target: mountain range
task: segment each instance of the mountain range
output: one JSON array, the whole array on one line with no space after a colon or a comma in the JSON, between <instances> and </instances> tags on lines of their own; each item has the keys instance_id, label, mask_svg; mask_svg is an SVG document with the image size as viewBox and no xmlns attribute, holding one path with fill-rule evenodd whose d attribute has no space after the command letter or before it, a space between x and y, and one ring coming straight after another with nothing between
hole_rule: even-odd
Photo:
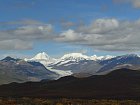
<instances>
[{"instance_id":1,"label":"mountain range","mask_svg":"<svg viewBox=\"0 0 140 105\"><path fill-rule=\"evenodd\" d=\"M57 80L47 81L34 82L18 83L12 83L0 86L0 97L36 97L55 98L78 98L105 99L139 99L140 93L140 71L138 70L122 69L118 69L113 71L105 75L94 75L89 77L83 78L77 78L73 76L69 76L63 77Z\"/></svg>"},{"instance_id":2,"label":"mountain range","mask_svg":"<svg viewBox=\"0 0 140 105\"><path fill-rule=\"evenodd\" d=\"M116 56L109 56L111 55L103 56L95 56L97 55L90 56L84 55L80 53L71 53L63 55L62 57L58 59L52 58L49 56L44 52L37 54L36 56L30 59L24 59L27 61L34 61L39 62L44 65L44 66L50 70L55 72L59 74L61 78L62 77L67 75L71 75L71 74L75 75L79 76L78 75L83 77L92 75L96 73L102 66L102 65L98 63L98 61L102 61L110 59Z\"/></svg>"},{"instance_id":3,"label":"mountain range","mask_svg":"<svg viewBox=\"0 0 140 105\"><path fill-rule=\"evenodd\" d=\"M58 77L58 74L55 73L47 69L45 66L38 62L27 62L21 59L16 59L9 57L7 57L3 59L0 62L0 84L5 84L13 82L18 82L35 81L39 81L43 79L54 79Z\"/></svg>"},{"instance_id":4,"label":"mountain range","mask_svg":"<svg viewBox=\"0 0 140 105\"><path fill-rule=\"evenodd\" d=\"M95 56L97 55L90 56L84 55L80 53L72 53L66 54L60 58L58 59L52 58L48 56L45 52L37 54L35 57L34 57L30 59L26 60L29 61L36 61L41 63L47 68L59 74L63 74L61 72L63 71L63 73L66 72L70 72L65 74L71 75L72 73L73 75L82 77L94 75L100 75L105 74L115 69L123 68L138 69L139 69L140 60L140 56L135 54L129 54L118 56L109 56L111 55L103 56ZM45 56L47 57L43 57L43 59L45 58L47 63L42 62L42 58L41 56ZM67 75L61 75L61 77L65 76Z\"/></svg>"},{"instance_id":5,"label":"mountain range","mask_svg":"<svg viewBox=\"0 0 140 105\"><path fill-rule=\"evenodd\" d=\"M18 59L13 58L11 57L7 57L1 60L0 61L0 84L5 84L13 82L17 82L22 83L20 82L35 81L39 81L43 79L48 80L55 80L65 76L72 75L76 77L81 77L79 78L88 77L94 75L104 75L113 71L117 69L126 68L135 70L139 70L140 68L140 58L138 55L134 54L130 54L119 56L108 56L110 55L104 56L95 56L97 55L90 56L84 55L80 53L74 53L66 54L60 58L58 59L53 58L44 52L40 53L39 53L32 58Z\"/></svg>"}]
</instances>

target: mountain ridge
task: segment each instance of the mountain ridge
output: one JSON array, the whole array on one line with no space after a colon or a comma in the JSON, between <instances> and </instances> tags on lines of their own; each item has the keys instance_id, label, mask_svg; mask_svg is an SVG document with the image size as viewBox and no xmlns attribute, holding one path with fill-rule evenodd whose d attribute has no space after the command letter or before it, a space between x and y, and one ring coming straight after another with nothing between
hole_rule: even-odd
<instances>
[{"instance_id":1,"label":"mountain ridge","mask_svg":"<svg viewBox=\"0 0 140 105\"><path fill-rule=\"evenodd\" d=\"M96 75L85 78L78 78L71 76L63 77L59 79L54 81L42 82L36 82L18 83L3 85L0 86L0 96L3 97L3 96L6 97L15 97L15 93L17 97L38 97L57 98L92 98L97 99L95 98L102 99L138 99L140 96L140 84L139 86L140 78L140 71L127 69L123 68L125 69L120 69L113 71L106 75Z\"/></svg>"},{"instance_id":2,"label":"mountain ridge","mask_svg":"<svg viewBox=\"0 0 140 105\"><path fill-rule=\"evenodd\" d=\"M30 80L36 80L38 77L39 75L39 80L44 79L48 79L48 73L50 73L49 77L54 77L50 79L58 79L64 76L73 75L73 76L82 78L87 77L94 75L104 75L116 69L126 68L138 70L140 69L140 58L138 55L134 54L130 54L119 56L113 57L113 58L98 60L93 60L89 59L89 57L80 53L77 53L69 54L63 57L61 57L61 59L56 62L58 63L49 64L47 63L49 59L54 59L50 57L45 53L45 52L37 54L35 57L32 57L37 59L32 60L30 59L28 60L9 57L7 57L1 60L0 63L0 75L1 79L0 84L3 83L7 83L14 82L15 80L20 82L24 80L29 82L29 76L34 76L30 78ZM23 75L24 79L19 75ZM45 75L42 73L40 72L43 72L47 75ZM36 74L37 78L34 78ZM11 75L11 77L9 73L13 74ZM18 72L18 76L17 74Z\"/></svg>"}]
</instances>

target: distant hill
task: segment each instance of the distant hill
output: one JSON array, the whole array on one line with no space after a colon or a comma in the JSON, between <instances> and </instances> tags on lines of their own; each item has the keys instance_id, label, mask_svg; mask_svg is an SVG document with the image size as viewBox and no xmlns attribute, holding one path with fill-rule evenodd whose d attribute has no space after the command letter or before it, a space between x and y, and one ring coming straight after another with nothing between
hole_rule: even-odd
<instances>
[{"instance_id":1,"label":"distant hill","mask_svg":"<svg viewBox=\"0 0 140 105\"><path fill-rule=\"evenodd\" d=\"M55 73L49 70L45 67L44 66L44 65L38 62L27 62L23 60L19 59L15 59L11 57L7 57L1 60L0 61L0 84L5 84L13 82L18 82L20 83L30 81L39 81L43 79L53 79L58 78L58 74Z\"/></svg>"},{"instance_id":2,"label":"distant hill","mask_svg":"<svg viewBox=\"0 0 140 105\"><path fill-rule=\"evenodd\" d=\"M0 86L0 97L4 97L2 96L9 97L38 97L57 98L63 97L70 98L104 98L127 99L135 99L140 97L140 71L136 70L124 69L117 69L119 70L115 70L106 75L97 75L85 78L78 78L71 76L63 77L57 80L53 81L34 82L20 83L13 83L5 85Z\"/></svg>"}]
</instances>

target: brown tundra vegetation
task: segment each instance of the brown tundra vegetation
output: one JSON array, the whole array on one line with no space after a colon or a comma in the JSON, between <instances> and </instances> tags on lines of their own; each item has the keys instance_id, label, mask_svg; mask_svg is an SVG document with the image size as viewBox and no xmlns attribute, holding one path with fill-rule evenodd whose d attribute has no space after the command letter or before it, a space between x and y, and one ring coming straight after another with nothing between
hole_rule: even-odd
<instances>
[{"instance_id":1,"label":"brown tundra vegetation","mask_svg":"<svg viewBox=\"0 0 140 105\"><path fill-rule=\"evenodd\" d=\"M60 99L51 99L35 98L30 98L25 97L16 99L12 98L1 98L0 101L0 105L140 105L140 102L139 101L131 100L103 100L105 99L100 100L90 99L92 100L80 99L64 99L66 98Z\"/></svg>"}]
</instances>

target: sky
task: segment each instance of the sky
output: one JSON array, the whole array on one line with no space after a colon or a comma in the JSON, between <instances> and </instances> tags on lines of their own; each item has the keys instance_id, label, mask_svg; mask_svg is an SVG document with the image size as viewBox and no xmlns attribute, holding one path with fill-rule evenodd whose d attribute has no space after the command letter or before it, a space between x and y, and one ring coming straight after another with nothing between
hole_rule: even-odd
<instances>
[{"instance_id":1,"label":"sky","mask_svg":"<svg viewBox=\"0 0 140 105\"><path fill-rule=\"evenodd\" d=\"M73 52L86 54L87 55L95 55L95 54L99 56L104 55L118 55L131 53L135 53L140 54L140 0L0 0L0 57L10 56L19 57L31 57L40 52L45 52L49 55L56 58L61 56L67 53L73 53Z\"/></svg>"}]
</instances>

